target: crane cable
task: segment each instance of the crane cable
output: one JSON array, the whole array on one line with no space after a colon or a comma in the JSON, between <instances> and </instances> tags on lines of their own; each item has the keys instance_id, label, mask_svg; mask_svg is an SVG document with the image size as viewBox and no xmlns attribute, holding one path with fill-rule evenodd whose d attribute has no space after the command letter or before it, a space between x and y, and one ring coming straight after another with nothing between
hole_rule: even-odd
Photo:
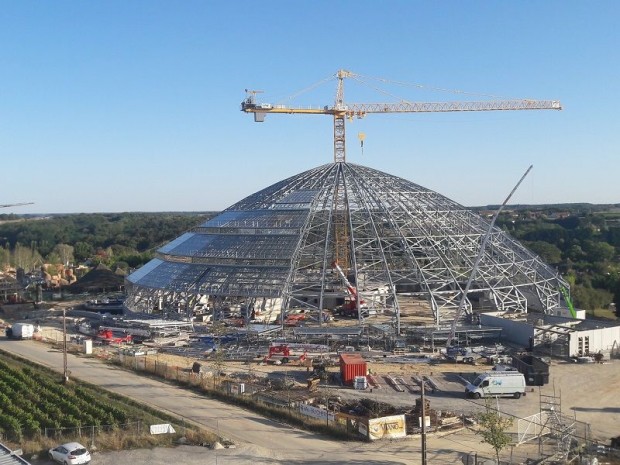
<instances>
[{"instance_id":1,"label":"crane cable","mask_svg":"<svg viewBox=\"0 0 620 465\"><path fill-rule=\"evenodd\" d=\"M278 103L289 102L295 98L308 92L334 79L334 75L325 78L312 84L309 86L298 91L283 99L284 100Z\"/></svg>"},{"instance_id":2,"label":"crane cable","mask_svg":"<svg viewBox=\"0 0 620 465\"><path fill-rule=\"evenodd\" d=\"M409 99L405 99L368 82L369 81L375 81L385 84L391 84L403 87L447 93L458 95L464 95L494 99L511 99L508 97L485 93L472 92L456 89L451 89L440 87L432 86L424 84L393 80L385 78L370 76L366 76L351 72L350 71L347 77L379 93L402 102L412 103ZM317 88L318 87L337 78L337 74L334 74L320 80L292 94L277 103L291 102L294 99Z\"/></svg>"},{"instance_id":3,"label":"crane cable","mask_svg":"<svg viewBox=\"0 0 620 465\"><path fill-rule=\"evenodd\" d=\"M384 83L393 84L405 87L409 87L440 92L451 93L461 95L468 95L480 97L485 97L495 99L507 99L509 98L492 94L471 92L461 90L438 87L417 83L412 83L401 81L389 80L391 79L376 77L355 75L363 78L374 80Z\"/></svg>"}]
</instances>

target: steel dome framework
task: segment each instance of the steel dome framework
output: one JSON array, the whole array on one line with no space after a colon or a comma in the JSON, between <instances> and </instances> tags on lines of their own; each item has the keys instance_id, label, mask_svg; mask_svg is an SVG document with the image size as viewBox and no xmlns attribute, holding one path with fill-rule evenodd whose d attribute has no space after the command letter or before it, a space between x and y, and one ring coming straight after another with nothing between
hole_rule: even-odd
<instances>
[{"instance_id":1,"label":"steel dome framework","mask_svg":"<svg viewBox=\"0 0 620 465\"><path fill-rule=\"evenodd\" d=\"M372 313L391 315L395 330L400 331L402 302L407 299L422 299L428 303L435 325L447 324L453 319L489 223L477 214L435 192L398 177L360 165L340 162L320 166L277 183L246 198L159 249L155 258L127 278L128 297L125 304L132 310L149 312L156 308L191 309L198 298L206 296L218 307L231 304L264 305L265 299L280 299L283 314L300 308L317 315L316 321L320 324L319 310L336 306L349 296L347 288L333 265L337 261L357 290L358 305L362 300ZM472 297L484 296L496 310L522 312L532 309L545 312L560 305L560 287L568 287L567 283L538 257L498 228L494 228L477 270L475 279L465 302L465 314L472 312ZM357 323L364 321L361 311Z\"/></svg>"}]
</instances>

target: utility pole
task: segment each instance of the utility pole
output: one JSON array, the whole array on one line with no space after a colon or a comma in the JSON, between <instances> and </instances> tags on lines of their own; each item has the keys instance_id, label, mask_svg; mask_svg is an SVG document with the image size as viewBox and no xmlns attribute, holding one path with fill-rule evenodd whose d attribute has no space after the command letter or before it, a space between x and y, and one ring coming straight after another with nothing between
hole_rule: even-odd
<instances>
[{"instance_id":1,"label":"utility pole","mask_svg":"<svg viewBox=\"0 0 620 465\"><path fill-rule=\"evenodd\" d=\"M66 310L63 306L63 382L66 383L69 381L67 362L67 343L66 320Z\"/></svg>"},{"instance_id":2,"label":"utility pole","mask_svg":"<svg viewBox=\"0 0 620 465\"><path fill-rule=\"evenodd\" d=\"M425 381L422 376L421 389L421 443L421 455L422 453L421 461L421 465L427 465L426 437L426 423L425 419L426 415L425 400Z\"/></svg>"}]
</instances>

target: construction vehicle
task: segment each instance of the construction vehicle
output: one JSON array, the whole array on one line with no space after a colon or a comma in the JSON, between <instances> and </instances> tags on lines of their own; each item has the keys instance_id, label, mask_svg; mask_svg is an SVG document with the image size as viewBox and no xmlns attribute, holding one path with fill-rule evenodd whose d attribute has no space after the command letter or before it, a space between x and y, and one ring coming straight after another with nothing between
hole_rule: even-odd
<instances>
[{"instance_id":1,"label":"construction vehicle","mask_svg":"<svg viewBox=\"0 0 620 465\"><path fill-rule=\"evenodd\" d=\"M307 351L305 350L300 354L295 355L293 354L289 345L285 344L275 344L270 346L267 356L263 360L264 363L271 362L275 362L277 361L283 364L302 364L307 358Z\"/></svg>"},{"instance_id":2,"label":"construction vehicle","mask_svg":"<svg viewBox=\"0 0 620 465\"><path fill-rule=\"evenodd\" d=\"M572 318L577 318L576 312L574 308L573 304L567 289L563 286L560 286L560 290L565 301L571 314Z\"/></svg>"},{"instance_id":3,"label":"construction vehicle","mask_svg":"<svg viewBox=\"0 0 620 465\"><path fill-rule=\"evenodd\" d=\"M360 309L364 309L367 307L365 301L358 296L357 289L350 283L342 269L335 260L332 264L333 268L336 269L344 284L348 293L344 303L336 309L336 313L337 313L343 316L358 317Z\"/></svg>"},{"instance_id":4,"label":"construction vehicle","mask_svg":"<svg viewBox=\"0 0 620 465\"><path fill-rule=\"evenodd\" d=\"M121 335L112 331L111 329L102 329L97 331L96 338L105 344L114 344L131 343L133 339L131 334L124 333Z\"/></svg>"}]
</instances>

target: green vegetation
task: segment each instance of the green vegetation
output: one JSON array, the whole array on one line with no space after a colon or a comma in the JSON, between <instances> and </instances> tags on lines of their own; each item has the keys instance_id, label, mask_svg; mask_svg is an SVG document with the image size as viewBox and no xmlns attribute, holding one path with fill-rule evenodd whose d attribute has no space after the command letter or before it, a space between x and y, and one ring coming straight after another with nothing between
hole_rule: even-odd
<instances>
[{"instance_id":1,"label":"green vegetation","mask_svg":"<svg viewBox=\"0 0 620 465\"><path fill-rule=\"evenodd\" d=\"M189 431L179 426L176 419L118 395L113 394L95 386L74 382L62 384L58 374L38 365L0 352L0 436L9 442L17 444L28 443L33 450L42 450L65 438L75 439L83 435L91 441L96 434L99 448L124 448L128 446L168 445L173 438L169 436L154 438L148 434L148 424L173 423L177 432L200 442L213 442L214 436L195 430ZM107 439L108 447L101 439L101 435Z\"/></svg>"},{"instance_id":2,"label":"green vegetation","mask_svg":"<svg viewBox=\"0 0 620 465\"><path fill-rule=\"evenodd\" d=\"M0 215L0 270L10 264L30 271L44 263L103 263L114 270L136 268L150 260L156 248L214 216L212 213L128 213L59 215L44 217L20 217L16 215ZM593 316L608 308L613 301L620 316L620 205L567 204L542 206L514 206L502 212L496 224L538 255L547 263L557 268L571 285L571 296L576 308L589 310ZM476 209L494 211L496 206Z\"/></svg>"},{"instance_id":3,"label":"green vegetation","mask_svg":"<svg viewBox=\"0 0 620 465\"><path fill-rule=\"evenodd\" d=\"M547 263L557 268L571 285L571 296L575 307L588 310L592 316L604 314L601 310L607 310L611 302L615 303L617 316L620 316L620 206L577 204L573 205L541 206L519 206L501 214L496 224L538 255Z\"/></svg>"},{"instance_id":4,"label":"green vegetation","mask_svg":"<svg viewBox=\"0 0 620 465\"><path fill-rule=\"evenodd\" d=\"M213 213L117 213L113 214L71 214L31 218L25 217L20 221L15 221L14 215L0 215L0 269L8 265L18 266L28 271L44 263L90 262L95 264L102 262L114 269L118 263L122 267L138 267L151 259L154 249L213 216Z\"/></svg>"},{"instance_id":5,"label":"green vegetation","mask_svg":"<svg viewBox=\"0 0 620 465\"><path fill-rule=\"evenodd\" d=\"M479 428L475 433L482 437L482 442L490 445L494 450L496 457L496 463L500 463L499 455L502 450L511 443L511 437L507 432L508 428L512 425L514 419L507 417L502 417L498 410L492 409L487 399L486 408L484 412L477 415L477 420Z\"/></svg>"}]
</instances>

